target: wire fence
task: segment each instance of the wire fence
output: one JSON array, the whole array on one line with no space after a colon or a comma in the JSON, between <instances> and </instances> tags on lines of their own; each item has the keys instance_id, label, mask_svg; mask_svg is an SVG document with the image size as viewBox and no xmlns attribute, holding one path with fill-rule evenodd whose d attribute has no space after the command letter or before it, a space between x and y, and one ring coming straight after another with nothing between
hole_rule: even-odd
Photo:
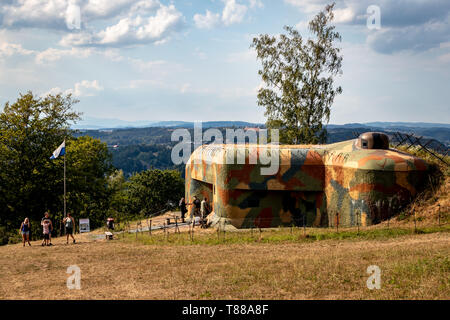
<instances>
[{"instance_id":1,"label":"wire fence","mask_svg":"<svg viewBox=\"0 0 450 320\"><path fill-rule=\"evenodd\" d=\"M397 131L395 132L384 132L389 136L390 142L395 148L402 146L406 146L406 150L407 150L413 147L417 147L448 166L449 164L445 158L449 153L449 146L435 139L425 137L416 135L413 133L406 133ZM358 138L360 134L358 131L354 131L353 134L354 138Z\"/></svg>"},{"instance_id":2,"label":"wire fence","mask_svg":"<svg viewBox=\"0 0 450 320\"><path fill-rule=\"evenodd\" d=\"M381 236L438 232L446 229L449 224L449 216L448 207L443 210L438 204L438 210L432 219L417 215L416 210L413 209L403 216L391 217L378 224L367 226L361 223L360 213L356 224L348 225L339 223L339 212L335 216L335 224L330 227L311 227L303 218L300 224L288 223L273 224L273 219L259 217L256 223L246 228L237 228L224 218L209 227L206 221L187 218L185 222L181 222L181 217L175 214L170 218L164 217L165 221L161 223L161 216L158 224L150 218L144 221L135 222L125 221L117 224L118 231L114 232L115 239L140 240L152 240L158 242L176 242L180 240L184 243L194 243L227 242L252 241L273 240L277 241L290 240L340 238L364 238L368 236L377 236L377 232ZM410 223L402 223L401 220L409 220Z\"/></svg>"}]
</instances>

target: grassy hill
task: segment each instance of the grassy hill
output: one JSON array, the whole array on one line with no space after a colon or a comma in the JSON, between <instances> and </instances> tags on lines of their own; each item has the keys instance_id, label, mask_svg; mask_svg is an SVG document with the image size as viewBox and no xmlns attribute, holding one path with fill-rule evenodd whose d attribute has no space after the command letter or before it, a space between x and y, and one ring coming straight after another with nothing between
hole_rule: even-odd
<instances>
[{"instance_id":1,"label":"grassy hill","mask_svg":"<svg viewBox=\"0 0 450 320\"><path fill-rule=\"evenodd\" d=\"M151 235L153 243L148 243L149 235L131 235L111 241L90 239L86 236L78 237L78 244L65 245L64 239L54 239L54 247L42 247L35 240L32 247L23 247L19 244L0 247L0 298L5 299L448 299L450 292L450 229L443 227L423 234L399 233L397 229L371 239L367 236L340 239L324 237L324 240L311 240L302 236L302 230L282 230L264 231L261 237L257 234L246 234L248 240L240 242L226 241L235 237L245 239L244 235L225 235L225 240L218 240L213 230L209 233L196 230L192 243L187 230L175 235L171 230L168 237L159 232ZM81 270L81 290L68 290L66 286L67 277L66 270L70 265L77 265ZM366 271L369 265L378 265L381 270L381 290L369 290L365 284L369 276ZM324 233L334 233L330 230Z\"/></svg>"},{"instance_id":2,"label":"grassy hill","mask_svg":"<svg viewBox=\"0 0 450 320\"><path fill-rule=\"evenodd\" d=\"M261 230L243 230L239 232L224 232L220 230L195 228L193 235L187 226L181 227L179 234L170 229L166 232L160 231L118 234L113 241L105 241L101 228L89 234L76 235L77 243L66 245L64 237L53 239L54 247L40 247L40 241L34 241L31 247L14 244L0 247L0 299L7 299L447 299L450 295L450 239L449 198L450 178L447 171L443 182L439 187L412 204L416 209L416 215L410 215L408 209L389 221L369 227L339 229L319 228L280 228ZM67 277L66 270L71 265L77 265L81 270L81 290L69 290L66 286ZM375 265L381 269L381 289L369 290L365 284L368 278L367 267ZM177 212L154 218L153 225L160 225ZM130 229L138 227L138 221L130 222ZM143 220L141 225L146 226L147 221Z\"/></svg>"},{"instance_id":3,"label":"grassy hill","mask_svg":"<svg viewBox=\"0 0 450 320\"><path fill-rule=\"evenodd\" d=\"M444 299L450 298L450 169L417 150L407 150L434 162L436 170L429 188L407 208L391 219L370 227L337 229L325 228L280 228L231 232L218 229L205 229L195 228L193 234L188 226L180 227L179 234L173 229L134 233L123 232L110 241L104 240L102 228L88 234L76 235L77 243L66 245L64 237L54 238L52 247L42 247L39 241L34 241L31 247L19 244L0 246L0 299ZM81 290L70 290L66 287L67 267L77 265L81 271ZM366 283L368 277L367 268L374 265L381 269L381 289L368 290ZM180 213L174 212L152 219L153 226L163 224L167 218ZM148 220L130 222L130 229L136 228L139 222L145 227ZM117 228L124 229L124 223Z\"/></svg>"}]
</instances>

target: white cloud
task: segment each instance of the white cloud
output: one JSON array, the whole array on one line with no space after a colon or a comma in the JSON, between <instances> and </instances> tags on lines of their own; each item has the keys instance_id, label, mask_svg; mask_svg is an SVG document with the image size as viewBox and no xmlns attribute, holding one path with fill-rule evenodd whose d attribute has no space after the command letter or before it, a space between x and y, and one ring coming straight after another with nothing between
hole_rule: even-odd
<instances>
[{"instance_id":1,"label":"white cloud","mask_svg":"<svg viewBox=\"0 0 450 320\"><path fill-rule=\"evenodd\" d=\"M75 84L74 89L70 89L65 92L70 93L77 97L82 96L93 96L95 91L101 91L104 89L101 85L100 87L98 80L88 81L89 80L84 80Z\"/></svg>"},{"instance_id":2,"label":"white cloud","mask_svg":"<svg viewBox=\"0 0 450 320\"><path fill-rule=\"evenodd\" d=\"M184 24L184 19L182 14L172 5L167 6L161 5L154 16L146 17L141 17L140 15L123 18L116 24L108 27L101 31L97 32L85 32L70 34L66 36L61 40L60 44L64 46L124 46L136 44L149 43L159 44L167 41L171 34L181 29Z\"/></svg>"},{"instance_id":3,"label":"white cloud","mask_svg":"<svg viewBox=\"0 0 450 320\"><path fill-rule=\"evenodd\" d=\"M8 28L29 27L63 29L67 29L66 22L72 20L75 13L80 12L83 22L88 23L100 19L106 19L137 13L143 14L159 8L161 3L156 0L10 0L0 8L0 17L3 16L3 26ZM78 11L73 9L79 8Z\"/></svg>"},{"instance_id":4,"label":"white cloud","mask_svg":"<svg viewBox=\"0 0 450 320\"><path fill-rule=\"evenodd\" d=\"M48 91L40 95L41 97L45 97L49 95L53 95L55 96L64 92L63 91L60 87L55 87L53 88L52 88Z\"/></svg>"},{"instance_id":5,"label":"white cloud","mask_svg":"<svg viewBox=\"0 0 450 320\"><path fill-rule=\"evenodd\" d=\"M446 21L431 21L424 24L400 27L383 28L375 32L371 32L367 37L367 42L371 48L378 52L387 54L407 50L416 52L425 51L434 48L439 48L442 42L446 41L450 32L450 14Z\"/></svg>"},{"instance_id":6,"label":"white cloud","mask_svg":"<svg viewBox=\"0 0 450 320\"><path fill-rule=\"evenodd\" d=\"M116 62L123 61L124 57L120 55L119 50L111 48L105 49L81 48L75 48L75 47L68 49L50 48L40 51L24 49L21 44L10 43L6 41L2 43L0 40L0 58L8 58L19 55L24 56L34 56L34 61L38 64L49 64L58 61L67 57L71 58L84 59L88 58L94 55L104 57L111 61ZM142 62L143 63L139 66L143 68L147 65L148 68L149 62ZM132 62L137 62L132 59L128 59Z\"/></svg>"},{"instance_id":7,"label":"white cloud","mask_svg":"<svg viewBox=\"0 0 450 320\"><path fill-rule=\"evenodd\" d=\"M227 26L235 23L239 23L242 22L247 11L247 6L236 3L236 0L223 0L225 4L224 11L223 9L222 15L222 19L223 23Z\"/></svg>"},{"instance_id":8,"label":"white cloud","mask_svg":"<svg viewBox=\"0 0 450 320\"><path fill-rule=\"evenodd\" d=\"M41 96L45 96L49 94L55 95L61 93L65 95L70 94L71 94L75 97L86 96L94 96L96 92L101 91L104 89L101 85L100 87L98 80L88 81L90 80L83 80L83 81L75 83L74 88L68 89L63 91L60 87L55 87L51 89L47 92L41 95Z\"/></svg>"},{"instance_id":9,"label":"white cloud","mask_svg":"<svg viewBox=\"0 0 450 320\"><path fill-rule=\"evenodd\" d=\"M358 27L361 31L367 33L367 42L374 51L388 54L405 50L417 52L439 47L440 42L448 41L448 34L450 34L450 0L430 0L396 1L381 0L375 3L371 0L336 0L336 5L334 11L335 18L334 22ZM298 8L303 12L311 16L324 9L329 0L285 0L285 2ZM369 30L366 26L369 15L366 11L370 5L376 5L380 7L381 30ZM305 25L301 22L296 26L300 27Z\"/></svg>"},{"instance_id":10,"label":"white cloud","mask_svg":"<svg viewBox=\"0 0 450 320\"><path fill-rule=\"evenodd\" d=\"M193 18L195 24L197 28L204 29L210 29L218 26L222 23L223 25L228 26L235 24L241 23L244 19L249 7L252 9L255 8L263 8L264 6L261 0L248 0L248 6L236 2L236 0L222 0L224 7L221 13L214 13L208 10L207 9L205 15L199 14L195 14Z\"/></svg>"},{"instance_id":11,"label":"white cloud","mask_svg":"<svg viewBox=\"0 0 450 320\"><path fill-rule=\"evenodd\" d=\"M263 8L264 6L264 5L261 0L249 0L249 7L252 8Z\"/></svg>"},{"instance_id":12,"label":"white cloud","mask_svg":"<svg viewBox=\"0 0 450 320\"><path fill-rule=\"evenodd\" d=\"M118 46L145 43L161 44L167 41L172 33L180 30L184 25L184 17L172 4L165 6L157 0L32 0L8 0L6 4L0 5L0 27L7 29L30 28L55 29L65 31L69 33L59 42L65 46ZM95 29L95 21L102 20L109 21L113 19L113 24L101 30ZM74 28L72 24L77 18L78 11L81 15L78 21L81 25L74 27L82 31L71 32Z\"/></svg>"},{"instance_id":13,"label":"white cloud","mask_svg":"<svg viewBox=\"0 0 450 320\"><path fill-rule=\"evenodd\" d=\"M148 1L126 0L88 0L83 6L82 4L81 10L86 18L90 20L101 18L108 18L116 16L121 13L125 11L131 10L135 11L139 9L144 9L153 8L157 6L159 2L150 0Z\"/></svg>"},{"instance_id":14,"label":"white cloud","mask_svg":"<svg viewBox=\"0 0 450 320\"><path fill-rule=\"evenodd\" d=\"M347 23L352 22L355 18L355 13L353 8L349 7L345 8L339 9L334 10L334 21L337 23Z\"/></svg>"},{"instance_id":15,"label":"white cloud","mask_svg":"<svg viewBox=\"0 0 450 320\"><path fill-rule=\"evenodd\" d=\"M89 57L92 53L92 49L78 49L80 48L63 49L49 48L45 50L36 54L36 58L35 59L36 63L41 64L57 61L64 57L85 58Z\"/></svg>"},{"instance_id":16,"label":"white cloud","mask_svg":"<svg viewBox=\"0 0 450 320\"><path fill-rule=\"evenodd\" d=\"M32 27L55 28L60 28L65 26L66 16L66 12L69 4L69 0L14 0L7 4L3 5L0 9L0 15L3 15L3 27Z\"/></svg>"},{"instance_id":17,"label":"white cloud","mask_svg":"<svg viewBox=\"0 0 450 320\"><path fill-rule=\"evenodd\" d=\"M195 14L193 19L197 28L204 29L210 29L218 25L220 21L220 15L216 13L216 14L213 13L208 10L206 10L206 14L204 15L199 14Z\"/></svg>"},{"instance_id":18,"label":"white cloud","mask_svg":"<svg viewBox=\"0 0 450 320\"><path fill-rule=\"evenodd\" d=\"M129 62L139 70L142 71L146 71L150 69L154 69L156 67L162 66L167 64L167 62L163 60L159 60L145 61L138 59L128 58Z\"/></svg>"},{"instance_id":19,"label":"white cloud","mask_svg":"<svg viewBox=\"0 0 450 320\"><path fill-rule=\"evenodd\" d=\"M24 49L21 44L17 44L13 43L3 42L4 43L0 43L0 58L5 57L10 57L14 55L30 55L35 53L35 51L31 50Z\"/></svg>"},{"instance_id":20,"label":"white cloud","mask_svg":"<svg viewBox=\"0 0 450 320\"><path fill-rule=\"evenodd\" d=\"M233 24L241 23L246 15L248 9L246 5L240 4L235 1L237 0L222 0L224 4L223 10L221 14L217 13L212 13L208 9L204 15L200 14L195 14L193 19L197 28L204 29L210 29L217 26L222 22L225 26L229 26ZM249 7L257 7L261 8L263 6L261 1L257 0L250 0Z\"/></svg>"},{"instance_id":21,"label":"white cloud","mask_svg":"<svg viewBox=\"0 0 450 320\"><path fill-rule=\"evenodd\" d=\"M119 51L116 49L107 49L103 51L103 55L108 59L111 61L116 62L122 61L124 58L124 57L120 55Z\"/></svg>"}]
</instances>

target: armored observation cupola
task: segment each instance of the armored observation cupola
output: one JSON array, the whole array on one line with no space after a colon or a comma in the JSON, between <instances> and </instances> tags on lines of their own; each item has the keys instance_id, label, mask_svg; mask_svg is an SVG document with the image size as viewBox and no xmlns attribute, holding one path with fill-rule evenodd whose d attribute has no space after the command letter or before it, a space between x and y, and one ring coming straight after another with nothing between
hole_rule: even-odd
<instances>
[{"instance_id":1,"label":"armored observation cupola","mask_svg":"<svg viewBox=\"0 0 450 320\"><path fill-rule=\"evenodd\" d=\"M389 148L389 139L387 135L383 133L377 132L368 132L361 134L358 138L355 145L360 149L375 149L388 150Z\"/></svg>"}]
</instances>

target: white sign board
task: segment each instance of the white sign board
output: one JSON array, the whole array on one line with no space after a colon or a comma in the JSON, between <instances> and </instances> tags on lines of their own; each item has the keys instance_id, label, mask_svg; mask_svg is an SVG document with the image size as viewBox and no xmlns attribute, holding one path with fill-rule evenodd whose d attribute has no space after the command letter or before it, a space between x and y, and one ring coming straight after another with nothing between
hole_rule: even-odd
<instances>
[{"instance_id":1,"label":"white sign board","mask_svg":"<svg viewBox=\"0 0 450 320\"><path fill-rule=\"evenodd\" d=\"M90 227L89 218L85 218L83 219L79 219L79 229L80 233L89 232L90 232Z\"/></svg>"}]
</instances>

